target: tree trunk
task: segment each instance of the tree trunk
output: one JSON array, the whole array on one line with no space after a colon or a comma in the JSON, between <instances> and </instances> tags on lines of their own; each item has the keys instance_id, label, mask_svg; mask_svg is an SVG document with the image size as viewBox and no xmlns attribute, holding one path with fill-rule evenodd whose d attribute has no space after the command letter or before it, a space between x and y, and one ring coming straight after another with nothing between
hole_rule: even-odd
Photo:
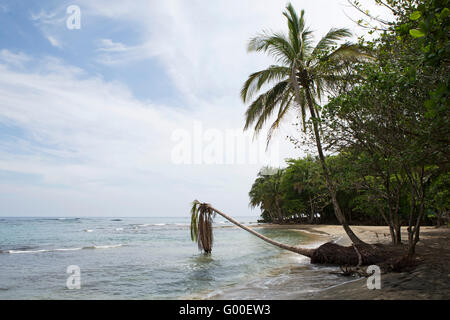
<instances>
[{"instance_id":1,"label":"tree trunk","mask_svg":"<svg viewBox=\"0 0 450 320\"><path fill-rule=\"evenodd\" d=\"M420 173L418 176L418 181L416 186L413 180L413 174L410 174L411 180L412 191L415 192L419 201L418 216L417 216L415 225L412 228L412 215L410 216L409 231L408 229L409 243L408 256L411 257L415 254L415 249L416 245L420 240L420 231L421 221L424 215L425 207L425 197L424 174L424 165L422 165Z\"/></svg>"},{"instance_id":2,"label":"tree trunk","mask_svg":"<svg viewBox=\"0 0 450 320\"><path fill-rule=\"evenodd\" d=\"M309 195L310 206L311 212L310 218L309 221L310 224L313 224L314 220L314 210L315 212L311 197L311 195Z\"/></svg>"},{"instance_id":3,"label":"tree trunk","mask_svg":"<svg viewBox=\"0 0 450 320\"><path fill-rule=\"evenodd\" d=\"M366 244L362 240L357 237L351 229L345 217L342 212L337 199L335 187L330 177L323 152L318 125L312 98L309 89L305 88L306 96L311 117L313 121L313 127L319 158L323 171L333 204L335 214L338 220L343 227L346 233L350 239L354 244Z\"/></svg>"},{"instance_id":4,"label":"tree trunk","mask_svg":"<svg viewBox=\"0 0 450 320\"><path fill-rule=\"evenodd\" d=\"M263 240L271 244L283 249L303 255L307 257L311 258L315 250L313 249L308 249L299 247L291 246L275 241L263 235L244 225L240 223L231 217L211 206L209 206L212 210L226 219L237 226L249 232Z\"/></svg>"},{"instance_id":5,"label":"tree trunk","mask_svg":"<svg viewBox=\"0 0 450 320\"><path fill-rule=\"evenodd\" d=\"M366 264L364 265L376 264L387 259L383 252L376 248L366 244L356 245L346 247L330 242L328 242L314 249L310 249L287 245L273 240L240 223L234 219L208 204L204 203L202 205L208 206L210 210L220 215L237 226L249 232L263 240L282 249L297 253L310 258L312 263L325 264L333 264L350 266L351 265L357 265Z\"/></svg>"},{"instance_id":6,"label":"tree trunk","mask_svg":"<svg viewBox=\"0 0 450 320\"><path fill-rule=\"evenodd\" d=\"M401 241L401 225L396 225L395 227L396 233L396 237L395 244L399 244L403 243Z\"/></svg>"},{"instance_id":7,"label":"tree trunk","mask_svg":"<svg viewBox=\"0 0 450 320\"><path fill-rule=\"evenodd\" d=\"M276 196L275 202L278 218L280 224L284 223L283 222L283 218L282 211L280 206L278 197Z\"/></svg>"},{"instance_id":8,"label":"tree trunk","mask_svg":"<svg viewBox=\"0 0 450 320\"><path fill-rule=\"evenodd\" d=\"M436 225L437 223L436 227L438 228L441 227L442 223L441 222L442 216L442 212L443 211L439 210L438 211L436 214L437 220Z\"/></svg>"}]
</instances>

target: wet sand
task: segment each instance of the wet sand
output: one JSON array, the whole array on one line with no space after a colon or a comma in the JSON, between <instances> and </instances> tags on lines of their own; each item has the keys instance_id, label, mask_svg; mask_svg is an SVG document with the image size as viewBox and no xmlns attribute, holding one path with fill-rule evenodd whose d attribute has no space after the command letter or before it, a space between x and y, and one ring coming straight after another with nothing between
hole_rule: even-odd
<instances>
[{"instance_id":1,"label":"wet sand","mask_svg":"<svg viewBox=\"0 0 450 320\"><path fill-rule=\"evenodd\" d=\"M297 296L296 299L318 299L361 300L384 299L388 300L407 299L450 299L450 228L446 227L437 228L433 227L421 227L421 240L417 245L416 249L418 265L412 271L397 273L385 273L381 275L381 290L368 290L366 283L366 278L357 279L349 277L350 282L309 294ZM266 225L263 227L294 229L308 232L316 235L318 239L334 241L342 245L351 245L341 226L329 225ZM369 243L390 243L389 228L381 226L352 226L353 230L360 238ZM407 239L406 227L402 231L403 240Z\"/></svg>"}]
</instances>

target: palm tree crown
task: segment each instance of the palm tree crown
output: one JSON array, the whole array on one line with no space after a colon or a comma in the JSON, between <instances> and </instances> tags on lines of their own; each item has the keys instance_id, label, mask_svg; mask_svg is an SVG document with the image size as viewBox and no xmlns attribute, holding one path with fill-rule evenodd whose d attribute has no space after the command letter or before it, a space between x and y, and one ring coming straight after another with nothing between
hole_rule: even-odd
<instances>
[{"instance_id":1,"label":"palm tree crown","mask_svg":"<svg viewBox=\"0 0 450 320\"><path fill-rule=\"evenodd\" d=\"M244 103L249 102L264 85L270 85L270 89L261 94L251 103L246 112L245 130L249 129L252 124L257 135L277 109L276 119L272 124L268 134L268 143L274 130L275 130L291 108L299 108L304 130L308 104L308 95L310 95L315 113L317 118L318 113L316 99L320 100L325 90L333 89L344 79L350 63L357 61L366 56L358 46L347 43L337 46L339 41L351 36L351 32L344 28L333 28L313 46L312 31L306 27L304 17L304 10L299 17L290 3L284 12L288 25L288 34L264 32L251 39L248 45L248 51L264 52L275 59L276 65L272 65L265 69L251 74L242 87L241 94Z\"/></svg>"}]
</instances>

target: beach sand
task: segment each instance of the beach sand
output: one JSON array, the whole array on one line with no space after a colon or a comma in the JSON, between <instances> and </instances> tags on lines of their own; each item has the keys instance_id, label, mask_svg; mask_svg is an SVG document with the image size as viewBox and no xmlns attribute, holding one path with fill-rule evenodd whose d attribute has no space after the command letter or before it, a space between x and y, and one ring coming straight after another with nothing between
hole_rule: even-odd
<instances>
[{"instance_id":1,"label":"beach sand","mask_svg":"<svg viewBox=\"0 0 450 320\"><path fill-rule=\"evenodd\" d=\"M366 277L351 281L356 278L349 277L349 282L306 295L297 296L297 299L321 299L363 300L384 299L388 300L405 299L450 299L450 228L446 227L437 228L433 227L421 227L421 239L416 248L418 265L412 271L397 273L381 273L381 290L368 290L366 283ZM315 235L317 242L334 241L342 245L347 245L351 244L342 227L337 225L264 225L265 228L282 228L298 230ZM363 240L369 243L390 243L390 238L388 227L378 226L352 226L353 231ZM407 242L407 236L406 227L402 231L402 241Z\"/></svg>"}]
</instances>

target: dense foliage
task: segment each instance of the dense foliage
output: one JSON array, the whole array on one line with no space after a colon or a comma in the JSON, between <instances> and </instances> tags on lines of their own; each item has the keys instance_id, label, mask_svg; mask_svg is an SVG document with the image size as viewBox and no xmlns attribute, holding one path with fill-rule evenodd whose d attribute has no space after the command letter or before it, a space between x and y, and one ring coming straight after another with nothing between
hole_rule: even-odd
<instances>
[{"instance_id":1,"label":"dense foliage","mask_svg":"<svg viewBox=\"0 0 450 320\"><path fill-rule=\"evenodd\" d=\"M319 125L324 149L335 155L326 157L328 172L334 185L340 208L349 221L389 225L393 243L401 242L400 226L407 226L411 253L419 240L420 226L424 223L435 223L440 225L449 213L449 110L449 64L450 46L448 41L450 13L449 0L426 0L418 1L396 0L374 1L392 11L395 21L377 20L382 26L370 28L369 33L380 33L375 39L368 41L361 37L359 45L373 58L365 61L354 61L328 91L328 103L322 107L316 106L320 113L320 119L311 119ZM289 160L285 169L277 172L276 177L260 175L253 185L250 195L252 205L261 207L264 219L274 221L298 220L304 222L328 222L333 220L329 194L326 189L328 179L320 168L320 161L308 157L303 159ZM356 0L353 4L360 12L365 12ZM334 66L331 60L326 67L332 70ZM367 11L367 18L373 19Z\"/></svg>"}]
</instances>

